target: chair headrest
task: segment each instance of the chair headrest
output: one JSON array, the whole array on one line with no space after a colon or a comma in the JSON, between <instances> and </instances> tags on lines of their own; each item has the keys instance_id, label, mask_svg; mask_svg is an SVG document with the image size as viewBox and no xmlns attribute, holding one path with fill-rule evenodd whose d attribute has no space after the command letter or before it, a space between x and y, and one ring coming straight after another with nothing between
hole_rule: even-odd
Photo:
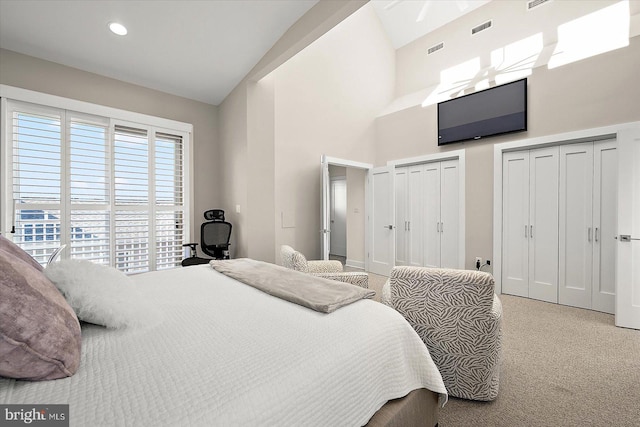
<instances>
[{"instance_id":1,"label":"chair headrest","mask_svg":"<svg viewBox=\"0 0 640 427\"><path fill-rule=\"evenodd\" d=\"M218 209L212 209L214 210L209 210L204 212L204 218L208 221L225 221L225 215L224 210Z\"/></svg>"}]
</instances>

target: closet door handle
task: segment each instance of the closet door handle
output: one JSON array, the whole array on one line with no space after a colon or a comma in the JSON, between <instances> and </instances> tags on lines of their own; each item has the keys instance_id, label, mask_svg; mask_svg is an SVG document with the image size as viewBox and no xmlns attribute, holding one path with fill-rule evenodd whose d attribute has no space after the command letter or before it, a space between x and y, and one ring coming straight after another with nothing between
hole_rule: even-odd
<instances>
[{"instance_id":1,"label":"closet door handle","mask_svg":"<svg viewBox=\"0 0 640 427\"><path fill-rule=\"evenodd\" d=\"M440 232L443 233L444 229L443 231L444 227L444 223L442 222L440 222Z\"/></svg>"},{"instance_id":2,"label":"closet door handle","mask_svg":"<svg viewBox=\"0 0 640 427\"><path fill-rule=\"evenodd\" d=\"M530 225L530 237L533 238L534 236L533 229L533 225Z\"/></svg>"},{"instance_id":3,"label":"closet door handle","mask_svg":"<svg viewBox=\"0 0 640 427\"><path fill-rule=\"evenodd\" d=\"M410 228L410 221L407 221L407 231L408 231L412 230Z\"/></svg>"},{"instance_id":4,"label":"closet door handle","mask_svg":"<svg viewBox=\"0 0 640 427\"><path fill-rule=\"evenodd\" d=\"M592 231L591 227L588 227L588 242L591 242L592 238L591 233L592 235Z\"/></svg>"},{"instance_id":5,"label":"closet door handle","mask_svg":"<svg viewBox=\"0 0 640 427\"><path fill-rule=\"evenodd\" d=\"M525 239L528 238L528 234L527 232L528 226L526 225L524 225L524 235Z\"/></svg>"},{"instance_id":6,"label":"closet door handle","mask_svg":"<svg viewBox=\"0 0 640 427\"><path fill-rule=\"evenodd\" d=\"M598 234L599 234L598 231L598 226L597 228L596 226L594 235L595 241L596 242L598 242L599 239Z\"/></svg>"}]
</instances>

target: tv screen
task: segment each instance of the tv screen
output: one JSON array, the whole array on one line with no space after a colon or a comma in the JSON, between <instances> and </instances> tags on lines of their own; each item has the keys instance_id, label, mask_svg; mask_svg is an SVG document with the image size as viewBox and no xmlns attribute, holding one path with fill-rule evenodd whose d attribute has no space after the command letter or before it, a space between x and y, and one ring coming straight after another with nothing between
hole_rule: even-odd
<instances>
[{"instance_id":1,"label":"tv screen","mask_svg":"<svg viewBox=\"0 0 640 427\"><path fill-rule=\"evenodd\" d=\"M523 131L527 130L527 78L519 80L446 101L438 103L438 145L442 145L500 134Z\"/></svg>"}]
</instances>

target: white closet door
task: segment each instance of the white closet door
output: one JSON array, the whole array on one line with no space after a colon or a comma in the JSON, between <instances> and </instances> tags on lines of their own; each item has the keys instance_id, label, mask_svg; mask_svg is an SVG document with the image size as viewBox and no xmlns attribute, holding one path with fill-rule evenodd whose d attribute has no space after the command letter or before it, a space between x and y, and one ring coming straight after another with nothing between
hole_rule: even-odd
<instances>
[{"instance_id":1,"label":"white closet door","mask_svg":"<svg viewBox=\"0 0 640 427\"><path fill-rule=\"evenodd\" d=\"M441 249L441 268L463 268L459 263L459 179L458 160L441 161L441 217L440 221Z\"/></svg>"},{"instance_id":2,"label":"white closet door","mask_svg":"<svg viewBox=\"0 0 640 427\"><path fill-rule=\"evenodd\" d=\"M395 194L396 241L396 253L395 264L400 266L408 264L407 251L407 238L408 232L407 199L408 195L407 188L407 182L408 168L395 168Z\"/></svg>"},{"instance_id":3,"label":"white closet door","mask_svg":"<svg viewBox=\"0 0 640 427\"><path fill-rule=\"evenodd\" d=\"M395 199L394 194L395 190L394 181L395 176L393 167L386 166L370 169L368 175L368 186L370 209L369 230L369 248L367 268L370 272L381 275L388 276L393 266L395 259L395 211L394 207Z\"/></svg>"},{"instance_id":4,"label":"white closet door","mask_svg":"<svg viewBox=\"0 0 640 427\"><path fill-rule=\"evenodd\" d=\"M407 232L407 264L413 266L423 266L423 248L424 244L423 225L423 190L424 166L420 165L418 166L412 166L408 168L408 174L407 211L408 215Z\"/></svg>"},{"instance_id":5,"label":"white closet door","mask_svg":"<svg viewBox=\"0 0 640 427\"><path fill-rule=\"evenodd\" d=\"M424 243L424 267L438 268L441 266L440 249L441 241L440 224L441 182L440 163L427 163L424 167L424 188L423 195L424 211L423 216L424 234L425 238Z\"/></svg>"},{"instance_id":6,"label":"white closet door","mask_svg":"<svg viewBox=\"0 0 640 427\"><path fill-rule=\"evenodd\" d=\"M592 309L614 314L615 308L616 254L616 241L614 237L617 231L617 208L618 204L617 191L617 168L618 162L615 140L594 143L594 173L593 212L594 242L593 262Z\"/></svg>"},{"instance_id":7,"label":"white closet door","mask_svg":"<svg viewBox=\"0 0 640 427\"><path fill-rule=\"evenodd\" d=\"M615 322L616 326L629 328L640 329L640 183L640 129L637 125L630 128L620 130L617 134L618 171L618 198L616 256L616 286Z\"/></svg>"},{"instance_id":8,"label":"white closet door","mask_svg":"<svg viewBox=\"0 0 640 427\"><path fill-rule=\"evenodd\" d=\"M559 147L530 150L530 170L529 239L529 297L549 302L558 302L558 203Z\"/></svg>"},{"instance_id":9,"label":"white closet door","mask_svg":"<svg viewBox=\"0 0 640 427\"><path fill-rule=\"evenodd\" d=\"M528 244L529 222L529 152L513 152L503 154L503 215L502 250L503 255L502 264L502 291L507 294L528 297Z\"/></svg>"},{"instance_id":10,"label":"white closet door","mask_svg":"<svg viewBox=\"0 0 640 427\"><path fill-rule=\"evenodd\" d=\"M593 259L593 245L595 234L592 217L593 171L593 142L573 144L560 147L559 219L559 254L558 303L583 308L591 308Z\"/></svg>"}]
</instances>

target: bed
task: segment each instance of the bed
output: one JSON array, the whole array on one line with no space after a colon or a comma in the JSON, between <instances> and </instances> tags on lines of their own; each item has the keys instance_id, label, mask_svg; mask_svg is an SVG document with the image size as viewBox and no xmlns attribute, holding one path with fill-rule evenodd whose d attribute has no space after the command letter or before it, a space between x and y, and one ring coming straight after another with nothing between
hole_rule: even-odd
<instances>
[{"instance_id":1,"label":"bed","mask_svg":"<svg viewBox=\"0 0 640 427\"><path fill-rule=\"evenodd\" d=\"M88 323L81 324L82 347L79 367L73 376L49 381L26 381L0 377L0 404L69 404L71 426L99 426L266 425L283 426L436 425L438 408L446 402L447 395L442 379L425 346L407 322L395 310L369 299L359 300L329 313L321 313L273 296L221 274L207 264L131 276L148 305L155 307L157 315L146 324L119 329L111 329Z\"/></svg>"}]
</instances>

